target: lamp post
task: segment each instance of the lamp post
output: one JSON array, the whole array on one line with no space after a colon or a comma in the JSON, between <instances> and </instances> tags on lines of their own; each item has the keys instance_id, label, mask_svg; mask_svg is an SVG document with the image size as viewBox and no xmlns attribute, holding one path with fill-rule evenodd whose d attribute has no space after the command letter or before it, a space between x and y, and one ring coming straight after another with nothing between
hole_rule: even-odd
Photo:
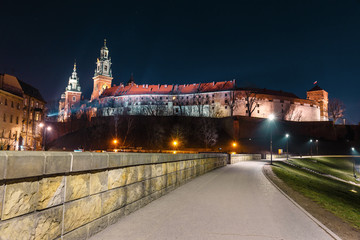
<instances>
[{"instance_id":1,"label":"lamp post","mask_svg":"<svg viewBox=\"0 0 360 240\"><path fill-rule=\"evenodd\" d=\"M117 152L117 146L118 140L115 138L113 141L114 147L114 151Z\"/></svg>"},{"instance_id":2,"label":"lamp post","mask_svg":"<svg viewBox=\"0 0 360 240\"><path fill-rule=\"evenodd\" d=\"M271 160L270 164L272 165L272 158L273 160L272 151L272 146L273 148L272 143L272 126L270 126L270 151L271 157L270 161ZM274 114L270 114L268 118L268 120L270 121L270 125L272 123L275 118L275 115Z\"/></svg>"},{"instance_id":3,"label":"lamp post","mask_svg":"<svg viewBox=\"0 0 360 240\"><path fill-rule=\"evenodd\" d=\"M177 140L174 140L172 143L173 146L175 150L176 150L176 149L178 145L179 144Z\"/></svg>"},{"instance_id":4,"label":"lamp post","mask_svg":"<svg viewBox=\"0 0 360 240\"><path fill-rule=\"evenodd\" d=\"M288 146L289 134L284 135L286 136L287 147L287 161L288 159L289 154L288 153L289 153L288 150Z\"/></svg>"},{"instance_id":5,"label":"lamp post","mask_svg":"<svg viewBox=\"0 0 360 240\"><path fill-rule=\"evenodd\" d=\"M48 132L52 130L51 126L47 126L43 123L41 123L40 122L39 127L42 128L43 132L43 148L42 146L43 151L47 151L46 148L46 142L47 132Z\"/></svg>"},{"instance_id":6,"label":"lamp post","mask_svg":"<svg viewBox=\"0 0 360 240\"><path fill-rule=\"evenodd\" d=\"M316 144L316 155L319 155L318 150L318 141L317 138L315 142Z\"/></svg>"},{"instance_id":7,"label":"lamp post","mask_svg":"<svg viewBox=\"0 0 360 240\"><path fill-rule=\"evenodd\" d=\"M356 178L357 180L355 165L355 157L353 157L353 175L356 181ZM355 148L353 147L351 148L352 152L355 152Z\"/></svg>"},{"instance_id":8,"label":"lamp post","mask_svg":"<svg viewBox=\"0 0 360 240\"><path fill-rule=\"evenodd\" d=\"M312 145L313 141L314 140L310 139L310 155L312 159Z\"/></svg>"}]
</instances>

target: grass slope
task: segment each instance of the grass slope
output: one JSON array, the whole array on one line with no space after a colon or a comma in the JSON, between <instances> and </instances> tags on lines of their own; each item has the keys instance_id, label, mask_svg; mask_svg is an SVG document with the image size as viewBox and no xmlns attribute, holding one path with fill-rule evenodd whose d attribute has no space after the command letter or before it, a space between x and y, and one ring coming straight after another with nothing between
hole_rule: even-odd
<instances>
[{"instance_id":1,"label":"grass slope","mask_svg":"<svg viewBox=\"0 0 360 240\"><path fill-rule=\"evenodd\" d=\"M316 202L321 206L348 222L356 228L360 230L360 187L330 179L317 175L315 175L303 170L289 166L281 162L276 162L272 168L274 173L282 180L292 188L297 191Z\"/></svg>"},{"instance_id":2,"label":"grass slope","mask_svg":"<svg viewBox=\"0 0 360 240\"><path fill-rule=\"evenodd\" d=\"M305 167L316 171L322 173L331 175L342 179L348 181L354 181L353 170L353 163L354 159L359 165L359 158L343 157L314 157L312 158L292 159L288 161L298 166Z\"/></svg>"}]
</instances>

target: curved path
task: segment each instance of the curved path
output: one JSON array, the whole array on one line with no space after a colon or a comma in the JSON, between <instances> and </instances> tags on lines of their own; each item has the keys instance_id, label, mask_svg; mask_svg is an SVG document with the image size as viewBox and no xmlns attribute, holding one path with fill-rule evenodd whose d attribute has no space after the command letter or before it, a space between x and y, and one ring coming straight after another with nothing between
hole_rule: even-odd
<instances>
[{"instance_id":1,"label":"curved path","mask_svg":"<svg viewBox=\"0 0 360 240\"><path fill-rule=\"evenodd\" d=\"M115 224L110 226L101 232L93 236L91 240L146 239L166 240L173 239L195 240L232 239L247 239L251 240L268 239L334 239L318 225L268 181L262 172L263 162L253 162L249 161L227 166L208 173L195 179L135 212L122 218Z\"/></svg>"}]
</instances>

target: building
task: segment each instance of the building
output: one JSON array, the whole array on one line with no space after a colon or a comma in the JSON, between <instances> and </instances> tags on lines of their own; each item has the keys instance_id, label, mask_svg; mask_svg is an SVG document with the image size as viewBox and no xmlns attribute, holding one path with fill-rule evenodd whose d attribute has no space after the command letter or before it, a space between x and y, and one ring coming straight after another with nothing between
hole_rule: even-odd
<instances>
[{"instance_id":1,"label":"building","mask_svg":"<svg viewBox=\"0 0 360 240\"><path fill-rule=\"evenodd\" d=\"M136 84L132 75L126 85L122 83L118 86L112 86L112 78L111 60L105 40L100 52L100 58L97 59L95 73L93 79L93 91L89 102L81 106L78 112L86 112L88 116L140 115L159 116L170 116L174 115L202 117L213 117L244 116L266 118L272 113L276 114L278 118L290 121L328 121L327 113L328 93L317 85L307 92L307 99L302 99L291 93L264 89L238 88L234 80L219 82L184 84L166 84L160 85ZM59 121L68 121L69 115L66 106L73 106L76 101L77 104L81 94L80 90L76 91L78 97L72 99L66 96L67 92L74 91L69 88L71 80L59 103ZM76 86L78 86L78 77Z\"/></svg>"},{"instance_id":2,"label":"building","mask_svg":"<svg viewBox=\"0 0 360 240\"><path fill-rule=\"evenodd\" d=\"M41 149L41 143L42 139L41 131L37 124L43 120L45 103L40 93L37 89L26 83L21 81L15 77L7 74L0 74L0 117L1 115L0 124L0 149L17 150L21 147L29 149Z\"/></svg>"},{"instance_id":3,"label":"building","mask_svg":"<svg viewBox=\"0 0 360 240\"><path fill-rule=\"evenodd\" d=\"M79 79L77 75L76 68L76 63L74 63L73 71L71 76L69 78L68 84L66 88L64 93L61 96L61 98L59 102L59 110L58 121L64 121L70 117L72 113L73 113L79 110L80 106L81 96L82 92L81 91L81 87L79 83Z\"/></svg>"},{"instance_id":4,"label":"building","mask_svg":"<svg viewBox=\"0 0 360 240\"><path fill-rule=\"evenodd\" d=\"M21 135L19 143L24 149L29 150L41 150L42 146L42 132L43 130L39 124L44 121L45 101L39 91L39 90L28 84L22 81L18 80L22 88L23 92L23 117L21 131Z\"/></svg>"}]
</instances>

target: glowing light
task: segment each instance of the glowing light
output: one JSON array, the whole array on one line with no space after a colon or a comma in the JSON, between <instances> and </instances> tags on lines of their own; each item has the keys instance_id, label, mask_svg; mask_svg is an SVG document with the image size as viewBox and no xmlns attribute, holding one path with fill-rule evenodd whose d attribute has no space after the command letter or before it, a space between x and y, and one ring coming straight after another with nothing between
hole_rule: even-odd
<instances>
[{"instance_id":1,"label":"glowing light","mask_svg":"<svg viewBox=\"0 0 360 240\"><path fill-rule=\"evenodd\" d=\"M172 142L173 146L177 146L178 144L179 143L175 140L174 142L173 140L173 144Z\"/></svg>"},{"instance_id":2,"label":"glowing light","mask_svg":"<svg viewBox=\"0 0 360 240\"><path fill-rule=\"evenodd\" d=\"M288 134L285 135L287 139L289 136L289 134Z\"/></svg>"},{"instance_id":3,"label":"glowing light","mask_svg":"<svg viewBox=\"0 0 360 240\"><path fill-rule=\"evenodd\" d=\"M233 142L232 146L235 147L237 146L237 143L235 142Z\"/></svg>"},{"instance_id":4,"label":"glowing light","mask_svg":"<svg viewBox=\"0 0 360 240\"><path fill-rule=\"evenodd\" d=\"M117 144L118 142L117 138L116 140L115 138L113 141L114 144Z\"/></svg>"},{"instance_id":5,"label":"glowing light","mask_svg":"<svg viewBox=\"0 0 360 240\"><path fill-rule=\"evenodd\" d=\"M350 149L353 151L355 151L355 148L353 147Z\"/></svg>"},{"instance_id":6,"label":"glowing light","mask_svg":"<svg viewBox=\"0 0 360 240\"><path fill-rule=\"evenodd\" d=\"M39 127L41 128L44 127L44 123L39 123Z\"/></svg>"},{"instance_id":7,"label":"glowing light","mask_svg":"<svg viewBox=\"0 0 360 240\"><path fill-rule=\"evenodd\" d=\"M311 138L310 140L311 144L313 141Z\"/></svg>"},{"instance_id":8,"label":"glowing light","mask_svg":"<svg viewBox=\"0 0 360 240\"><path fill-rule=\"evenodd\" d=\"M52 129L49 125L46 129L47 131L51 131Z\"/></svg>"},{"instance_id":9,"label":"glowing light","mask_svg":"<svg viewBox=\"0 0 360 240\"><path fill-rule=\"evenodd\" d=\"M275 119L275 115L274 114L270 114L268 117L269 120L272 121Z\"/></svg>"},{"instance_id":10,"label":"glowing light","mask_svg":"<svg viewBox=\"0 0 360 240\"><path fill-rule=\"evenodd\" d=\"M178 152L174 151L173 150L173 154L176 154Z\"/></svg>"},{"instance_id":11,"label":"glowing light","mask_svg":"<svg viewBox=\"0 0 360 240\"><path fill-rule=\"evenodd\" d=\"M357 191L353 189L351 190L350 191L350 192L357 193Z\"/></svg>"}]
</instances>

